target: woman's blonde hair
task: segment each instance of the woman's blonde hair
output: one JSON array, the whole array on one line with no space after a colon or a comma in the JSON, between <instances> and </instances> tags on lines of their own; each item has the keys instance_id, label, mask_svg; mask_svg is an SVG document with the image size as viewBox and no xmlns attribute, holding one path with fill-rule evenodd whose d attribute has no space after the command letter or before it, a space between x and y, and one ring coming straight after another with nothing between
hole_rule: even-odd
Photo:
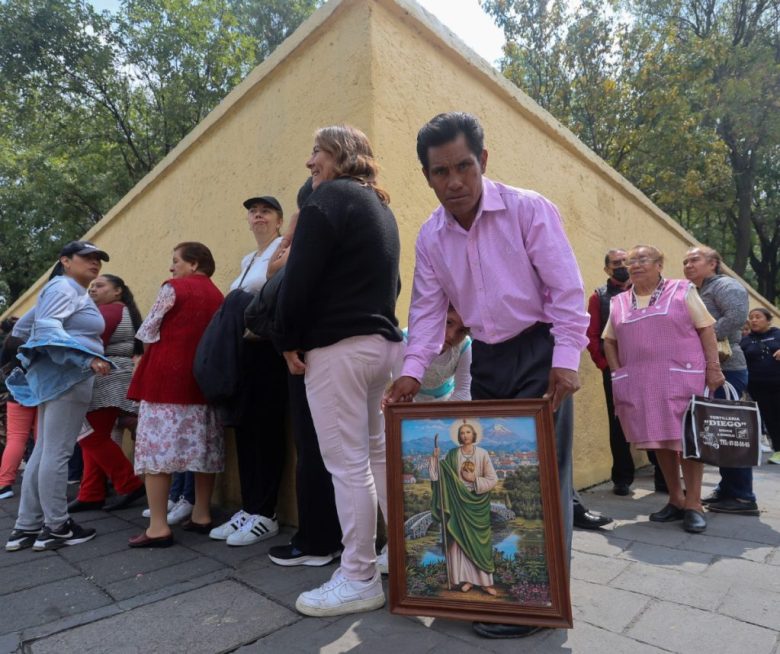
<instances>
[{"instance_id":1,"label":"woman's blonde hair","mask_svg":"<svg viewBox=\"0 0 780 654\"><path fill-rule=\"evenodd\" d=\"M343 124L325 127L318 129L315 134L315 143L322 149L332 155L335 161L335 171L336 177L350 177L373 189L383 204L389 204L390 196L385 190L378 186L376 180L379 170L368 138L362 131L352 126Z\"/></svg>"}]
</instances>

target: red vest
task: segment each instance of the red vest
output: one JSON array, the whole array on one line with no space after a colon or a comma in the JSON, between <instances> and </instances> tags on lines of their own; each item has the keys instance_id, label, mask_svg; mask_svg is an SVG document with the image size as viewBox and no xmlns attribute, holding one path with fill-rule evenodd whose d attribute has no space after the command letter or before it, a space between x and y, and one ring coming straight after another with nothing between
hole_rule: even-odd
<instances>
[{"instance_id":1,"label":"red vest","mask_svg":"<svg viewBox=\"0 0 780 654\"><path fill-rule=\"evenodd\" d=\"M207 326L223 300L223 295L210 279L204 275L195 274L179 279L172 279L167 282L173 286L176 296L175 304L165 315L161 325L159 342L148 344L133 378L127 394L130 399L159 403L182 404L207 404L196 382L193 373L193 364L197 346Z\"/></svg>"}]
</instances>

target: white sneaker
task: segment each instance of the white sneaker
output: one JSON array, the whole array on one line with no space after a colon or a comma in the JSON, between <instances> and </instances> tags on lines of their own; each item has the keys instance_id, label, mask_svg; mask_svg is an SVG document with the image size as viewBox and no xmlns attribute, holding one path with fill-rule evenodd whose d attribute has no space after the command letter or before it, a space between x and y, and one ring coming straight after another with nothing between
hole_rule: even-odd
<instances>
[{"instance_id":1,"label":"white sneaker","mask_svg":"<svg viewBox=\"0 0 780 654\"><path fill-rule=\"evenodd\" d=\"M170 512L173 508L175 506L175 502L169 499L167 502L167 511ZM146 518L150 518L150 509L148 508L142 511L142 517Z\"/></svg>"},{"instance_id":2,"label":"white sneaker","mask_svg":"<svg viewBox=\"0 0 780 654\"><path fill-rule=\"evenodd\" d=\"M301 614L317 617L333 616L375 610L385 605L385 597L381 581L381 577L377 571L373 578L367 581L352 581L343 576L339 567L334 573L330 580L318 588L302 593L296 600L296 608Z\"/></svg>"},{"instance_id":3,"label":"white sneaker","mask_svg":"<svg viewBox=\"0 0 780 654\"><path fill-rule=\"evenodd\" d=\"M192 513L194 506L188 501L184 497L180 497L173 507L169 511L167 515L167 521L169 525L173 525L178 524L189 518Z\"/></svg>"},{"instance_id":4,"label":"white sneaker","mask_svg":"<svg viewBox=\"0 0 780 654\"><path fill-rule=\"evenodd\" d=\"M243 510L241 510L236 513L226 522L219 526L212 529L209 534L209 537L216 540L227 540L229 536L237 532L246 522L251 516Z\"/></svg>"},{"instance_id":5,"label":"white sneaker","mask_svg":"<svg viewBox=\"0 0 780 654\"><path fill-rule=\"evenodd\" d=\"M278 533L279 529L278 521L274 518L269 518L254 514L247 514L248 516L243 525L234 533L227 536L226 541L229 546L240 546L251 545L272 537Z\"/></svg>"},{"instance_id":6,"label":"white sneaker","mask_svg":"<svg viewBox=\"0 0 780 654\"><path fill-rule=\"evenodd\" d=\"M386 543L377 557L376 564L377 571L382 575L389 575L388 547Z\"/></svg>"}]
</instances>

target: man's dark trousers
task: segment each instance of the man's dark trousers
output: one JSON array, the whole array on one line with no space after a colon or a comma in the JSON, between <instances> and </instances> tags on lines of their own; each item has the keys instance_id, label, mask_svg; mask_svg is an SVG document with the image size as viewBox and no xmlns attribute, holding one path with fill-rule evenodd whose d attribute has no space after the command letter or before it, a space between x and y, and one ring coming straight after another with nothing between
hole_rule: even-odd
<instances>
[{"instance_id":1,"label":"man's dark trousers","mask_svg":"<svg viewBox=\"0 0 780 654\"><path fill-rule=\"evenodd\" d=\"M495 344L487 344L474 339L472 346L471 389L472 399L524 399L541 398L548 388L554 342L548 325L538 325L506 341ZM572 457L573 425L573 402L570 396L561 405L555 415L556 447L566 552L566 561L569 566L571 548L573 520Z\"/></svg>"},{"instance_id":2,"label":"man's dark trousers","mask_svg":"<svg viewBox=\"0 0 780 654\"><path fill-rule=\"evenodd\" d=\"M614 407L610 368L602 369L603 383L609 420L610 446L612 457L611 479L614 485L624 484L629 486L633 483L635 468L630 446L627 442L619 420L615 414Z\"/></svg>"},{"instance_id":3,"label":"man's dark trousers","mask_svg":"<svg viewBox=\"0 0 780 654\"><path fill-rule=\"evenodd\" d=\"M717 488L718 495L723 499L736 499L751 502L756 502L756 496L753 491L753 481L752 468L732 468L720 467L721 480ZM723 371L726 381L734 387L738 397L741 397L748 385L748 373L747 369ZM725 398L725 388L721 387L715 392L715 397Z\"/></svg>"}]
</instances>

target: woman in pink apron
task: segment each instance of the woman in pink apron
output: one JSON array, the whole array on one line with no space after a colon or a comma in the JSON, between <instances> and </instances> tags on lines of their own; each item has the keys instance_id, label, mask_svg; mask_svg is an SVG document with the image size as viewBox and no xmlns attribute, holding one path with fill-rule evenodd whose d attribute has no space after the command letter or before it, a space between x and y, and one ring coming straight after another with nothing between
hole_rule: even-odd
<instances>
[{"instance_id":1,"label":"woman in pink apron","mask_svg":"<svg viewBox=\"0 0 780 654\"><path fill-rule=\"evenodd\" d=\"M627 260L632 288L612 298L609 320L604 330L605 352L612 374L615 410L628 440L640 449L654 450L669 490L669 503L661 510L650 515L650 521L665 522L682 520L685 531L700 533L707 529L701 502L702 463L681 459L682 418L692 394L703 392L705 385L713 391L724 383L718 356L713 317L709 314L693 286L686 280L663 279L662 274L664 255L653 246L637 245L629 251ZM685 484L685 492L680 481L680 466Z\"/></svg>"}]
</instances>

